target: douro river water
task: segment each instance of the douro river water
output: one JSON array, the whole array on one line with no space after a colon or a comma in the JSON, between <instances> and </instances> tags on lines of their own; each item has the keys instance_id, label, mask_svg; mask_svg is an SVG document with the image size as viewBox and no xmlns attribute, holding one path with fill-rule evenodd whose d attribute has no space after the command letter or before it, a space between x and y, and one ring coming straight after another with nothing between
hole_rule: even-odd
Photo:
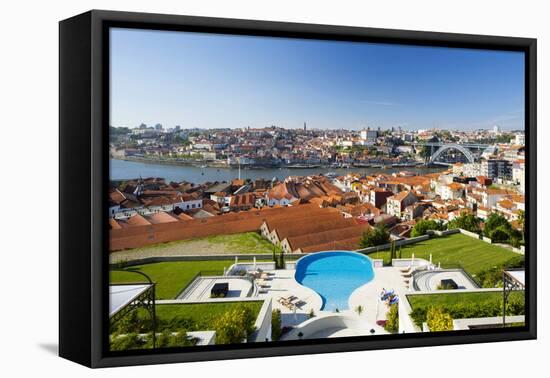
<instances>
[{"instance_id":1,"label":"douro river water","mask_svg":"<svg viewBox=\"0 0 550 378\"><path fill-rule=\"evenodd\" d=\"M110 176L111 180L123 180L141 177L161 177L169 181L179 182L184 181L196 183L212 182L217 181L229 181L238 177L239 173L238 169L185 166L180 166L139 162L111 159L110 162ZM411 171L419 174L428 173L432 173L444 170L443 167L434 168L422 167L390 168L355 168L357 167L344 168L318 167L320 168L288 169L290 168L248 169L241 168L241 178L255 180L261 178L269 180L276 178L281 180L289 176L303 176L319 174L326 174L330 172L334 172L338 175L344 175L350 172L364 174L389 173L404 171Z\"/></svg>"}]
</instances>

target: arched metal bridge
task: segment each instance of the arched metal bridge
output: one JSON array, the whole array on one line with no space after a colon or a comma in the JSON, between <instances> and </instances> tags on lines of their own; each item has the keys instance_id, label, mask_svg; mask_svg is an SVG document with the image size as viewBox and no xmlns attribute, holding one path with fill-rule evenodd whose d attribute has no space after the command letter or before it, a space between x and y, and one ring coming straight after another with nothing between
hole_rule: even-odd
<instances>
[{"instance_id":1,"label":"arched metal bridge","mask_svg":"<svg viewBox=\"0 0 550 378\"><path fill-rule=\"evenodd\" d=\"M476 156L472 153L471 149L478 150L483 150L490 146L489 145L483 144L461 144L451 143L449 144L437 142L428 142L426 143L416 143L413 145L420 146L427 146L432 148L432 152L429 160L431 164L432 163L436 163L438 158L442 155L449 150L454 150L458 151L463 154L470 164L476 162Z\"/></svg>"}]
</instances>

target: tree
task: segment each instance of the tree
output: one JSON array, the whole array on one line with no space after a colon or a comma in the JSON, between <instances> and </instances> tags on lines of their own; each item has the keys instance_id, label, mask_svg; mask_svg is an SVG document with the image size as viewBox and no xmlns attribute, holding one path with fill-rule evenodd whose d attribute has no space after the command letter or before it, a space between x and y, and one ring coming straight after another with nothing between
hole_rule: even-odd
<instances>
[{"instance_id":1,"label":"tree","mask_svg":"<svg viewBox=\"0 0 550 378\"><path fill-rule=\"evenodd\" d=\"M427 312L426 316L426 320L428 327L432 332L443 331L448 331L453 330L453 320L450 314L441 308L437 307L430 307Z\"/></svg>"},{"instance_id":2,"label":"tree","mask_svg":"<svg viewBox=\"0 0 550 378\"><path fill-rule=\"evenodd\" d=\"M489 236L493 243L494 242L508 242L510 239L510 232L509 228L511 227L505 225L501 225L495 229L490 232L488 236Z\"/></svg>"},{"instance_id":3,"label":"tree","mask_svg":"<svg viewBox=\"0 0 550 378\"><path fill-rule=\"evenodd\" d=\"M468 231L476 233L480 233L481 231L480 223L480 219L471 214L466 213L462 213L459 217L454 218L450 223L449 221L448 228L451 229L456 228L460 228Z\"/></svg>"},{"instance_id":4,"label":"tree","mask_svg":"<svg viewBox=\"0 0 550 378\"><path fill-rule=\"evenodd\" d=\"M361 305L359 305L355 308L355 312L360 316L363 312L363 306Z\"/></svg>"},{"instance_id":5,"label":"tree","mask_svg":"<svg viewBox=\"0 0 550 378\"><path fill-rule=\"evenodd\" d=\"M521 230L522 234L524 234L525 226L525 211L523 210L519 210L518 214L518 218L517 220L521 228Z\"/></svg>"},{"instance_id":6,"label":"tree","mask_svg":"<svg viewBox=\"0 0 550 378\"><path fill-rule=\"evenodd\" d=\"M280 309L276 309L272 311L272 320L271 324L272 330L271 335L272 333L272 340L277 341L279 338L281 334L281 323L282 325L281 318L281 311Z\"/></svg>"},{"instance_id":7,"label":"tree","mask_svg":"<svg viewBox=\"0 0 550 378\"><path fill-rule=\"evenodd\" d=\"M428 230L442 230L446 227L445 226L442 222L438 222L434 220L419 220L413 228L411 232L411 237L416 237L421 236L426 234Z\"/></svg>"},{"instance_id":8,"label":"tree","mask_svg":"<svg viewBox=\"0 0 550 378\"><path fill-rule=\"evenodd\" d=\"M510 226L506 218L505 218L501 215L497 213L491 213L485 222L484 229L484 234L492 239L491 235L493 231L502 226L506 227Z\"/></svg>"},{"instance_id":9,"label":"tree","mask_svg":"<svg viewBox=\"0 0 550 378\"><path fill-rule=\"evenodd\" d=\"M240 306L225 313L216 320L214 324L214 328L216 332L216 344L230 344L241 343L247 339L255 330L254 325L255 320L252 311L247 307L241 304Z\"/></svg>"},{"instance_id":10,"label":"tree","mask_svg":"<svg viewBox=\"0 0 550 378\"><path fill-rule=\"evenodd\" d=\"M390 236L386 228L382 225L377 225L376 227L370 228L363 233L360 243L360 247L365 248L385 244L389 242Z\"/></svg>"},{"instance_id":11,"label":"tree","mask_svg":"<svg viewBox=\"0 0 550 378\"><path fill-rule=\"evenodd\" d=\"M419 155L425 159L426 161L431 155L431 151L430 147L426 146L422 146L421 151L420 149Z\"/></svg>"},{"instance_id":12,"label":"tree","mask_svg":"<svg viewBox=\"0 0 550 378\"><path fill-rule=\"evenodd\" d=\"M519 247L523 239L523 232L516 229L508 222L508 220L501 215L496 213L492 213L486 220L484 230L484 234L490 238L494 242L508 242L515 247Z\"/></svg>"},{"instance_id":13,"label":"tree","mask_svg":"<svg viewBox=\"0 0 550 378\"><path fill-rule=\"evenodd\" d=\"M390 252L390 259L392 260L396 258L396 244L394 240L391 241Z\"/></svg>"}]
</instances>

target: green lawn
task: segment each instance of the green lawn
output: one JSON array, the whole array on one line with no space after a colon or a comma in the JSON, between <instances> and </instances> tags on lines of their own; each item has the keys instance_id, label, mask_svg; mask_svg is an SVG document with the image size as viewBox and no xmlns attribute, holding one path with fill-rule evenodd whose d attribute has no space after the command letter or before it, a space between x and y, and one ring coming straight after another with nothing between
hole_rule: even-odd
<instances>
[{"instance_id":1,"label":"green lawn","mask_svg":"<svg viewBox=\"0 0 550 378\"><path fill-rule=\"evenodd\" d=\"M446 293L438 293L422 295L407 295L407 299L411 305L412 311L410 315L417 325L420 326L425 322L428 309L433 306L440 308L449 313L453 319L485 317L498 317L502 316L502 292L496 290L496 292ZM510 293L507 309L507 315L523 315L525 312L525 296L523 291L518 291Z\"/></svg>"},{"instance_id":2,"label":"green lawn","mask_svg":"<svg viewBox=\"0 0 550 378\"><path fill-rule=\"evenodd\" d=\"M110 254L116 257L120 255L119 260L124 258L129 259L134 255L140 258L159 255L201 255L224 254L272 254L274 250L279 251L279 248L275 246L265 239L258 232L247 232L238 234L224 235L216 235L207 237L176 241L161 243L120 251L115 251Z\"/></svg>"},{"instance_id":3,"label":"green lawn","mask_svg":"<svg viewBox=\"0 0 550 378\"><path fill-rule=\"evenodd\" d=\"M440 263L443 268L451 268L459 266L471 275L474 276L480 272L505 263L513 259L517 259L519 255L502 247L494 245L460 234L454 234L444 237L435 237L425 241L402 247L402 258L410 258L413 253L416 257L428 260L431 253L434 265ZM377 259L384 259L384 264L390 264L390 252L387 250L369 254L369 257ZM398 258L399 256L399 246L398 249Z\"/></svg>"},{"instance_id":4,"label":"green lawn","mask_svg":"<svg viewBox=\"0 0 550 378\"><path fill-rule=\"evenodd\" d=\"M156 313L161 327L175 331L180 328L184 328L189 331L198 330L212 330L214 321L223 314L241 305L251 309L256 319L263 303L262 301L252 301L250 302L237 302L215 303L187 304L169 304L156 306Z\"/></svg>"},{"instance_id":5,"label":"green lawn","mask_svg":"<svg viewBox=\"0 0 550 378\"><path fill-rule=\"evenodd\" d=\"M224 245L226 249L232 250L236 254L240 253L245 254L272 254L274 249L278 248L264 238L259 233L251 232L246 233L229 235L218 235L205 238L206 240L214 245Z\"/></svg>"},{"instance_id":6,"label":"green lawn","mask_svg":"<svg viewBox=\"0 0 550 378\"><path fill-rule=\"evenodd\" d=\"M417 295L412 294L407 296L412 309L419 307L440 306L447 306L466 303L473 304L479 304L496 301L500 303L502 302L502 291L495 291L493 292L473 292L459 293L461 292L453 293L440 293ZM510 300L518 299L519 300L524 299L524 291L515 291L510 294Z\"/></svg>"},{"instance_id":7,"label":"green lawn","mask_svg":"<svg viewBox=\"0 0 550 378\"><path fill-rule=\"evenodd\" d=\"M152 281L156 283L156 295L157 299L173 299L184 287L188 285L198 272L203 271L208 271L212 274L223 274L223 267L227 268L234 263L234 260L224 260L220 261L187 261L165 262L154 263L134 266L130 269L135 269L148 275ZM110 283L129 282L143 282L145 278L140 275L135 273L116 271L110 273Z\"/></svg>"},{"instance_id":8,"label":"green lawn","mask_svg":"<svg viewBox=\"0 0 550 378\"><path fill-rule=\"evenodd\" d=\"M156 283L156 299L174 299L192 280L201 271L206 275L219 275L223 274L223 269L228 268L234 263L234 259L230 260L215 260L209 261L205 260L195 261L179 261L152 263L134 266L127 268L140 271L148 275L152 281ZM144 282L145 278L139 274L130 272L116 271L110 271L110 283ZM258 262L265 261L273 261L269 259L257 260Z\"/></svg>"}]
</instances>

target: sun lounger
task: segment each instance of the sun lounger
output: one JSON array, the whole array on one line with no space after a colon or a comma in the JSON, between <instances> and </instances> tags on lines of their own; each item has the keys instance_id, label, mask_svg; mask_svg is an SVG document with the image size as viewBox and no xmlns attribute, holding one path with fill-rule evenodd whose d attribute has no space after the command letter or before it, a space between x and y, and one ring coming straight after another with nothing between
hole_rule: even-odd
<instances>
[{"instance_id":1,"label":"sun lounger","mask_svg":"<svg viewBox=\"0 0 550 378\"><path fill-rule=\"evenodd\" d=\"M297 299L299 298L295 296L290 296L286 298L284 297L279 297L278 302L284 305L289 304L290 304Z\"/></svg>"},{"instance_id":2,"label":"sun lounger","mask_svg":"<svg viewBox=\"0 0 550 378\"><path fill-rule=\"evenodd\" d=\"M270 283L264 280L258 280L257 283L258 286L263 287L270 287Z\"/></svg>"},{"instance_id":3,"label":"sun lounger","mask_svg":"<svg viewBox=\"0 0 550 378\"><path fill-rule=\"evenodd\" d=\"M282 304L287 303L290 297L288 298L283 297L279 297L277 300L277 302L281 303Z\"/></svg>"},{"instance_id":4,"label":"sun lounger","mask_svg":"<svg viewBox=\"0 0 550 378\"><path fill-rule=\"evenodd\" d=\"M400 269L400 272L405 273L407 273L411 271L412 270L412 266L410 265L404 269Z\"/></svg>"}]
</instances>

